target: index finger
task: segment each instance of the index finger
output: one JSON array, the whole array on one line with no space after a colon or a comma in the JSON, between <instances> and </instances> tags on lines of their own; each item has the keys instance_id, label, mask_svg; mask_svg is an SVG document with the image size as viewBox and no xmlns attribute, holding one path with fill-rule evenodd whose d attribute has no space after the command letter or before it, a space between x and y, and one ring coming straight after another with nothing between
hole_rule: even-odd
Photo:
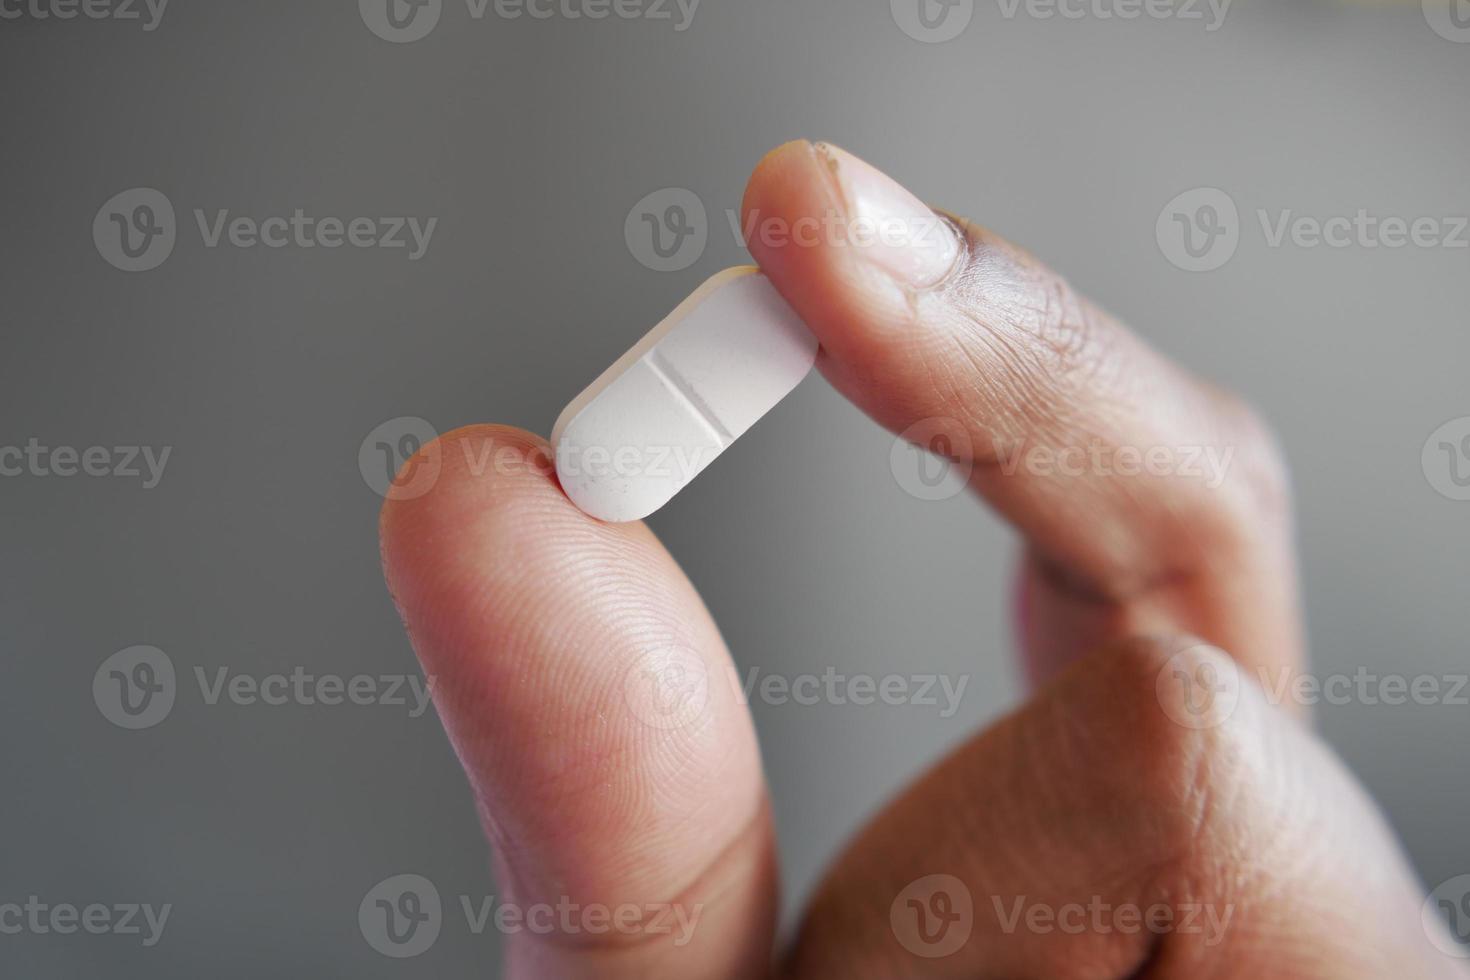
<instances>
[{"instance_id":1,"label":"index finger","mask_svg":"<svg viewBox=\"0 0 1470 980\"><path fill-rule=\"evenodd\" d=\"M759 163L746 190L743 216L752 255L821 341L818 364L835 387L889 429L923 445L935 440L969 472L970 483L1025 536L1020 630L1032 679L1041 679L1090 649L1129 635L1158 631L1189 632L1231 651L1245 663L1269 671L1296 668L1303 656L1284 467L1264 426L1239 402L1172 364L1023 250L964 220L941 217L877 169L836 147L799 141L778 148Z\"/></svg>"}]
</instances>

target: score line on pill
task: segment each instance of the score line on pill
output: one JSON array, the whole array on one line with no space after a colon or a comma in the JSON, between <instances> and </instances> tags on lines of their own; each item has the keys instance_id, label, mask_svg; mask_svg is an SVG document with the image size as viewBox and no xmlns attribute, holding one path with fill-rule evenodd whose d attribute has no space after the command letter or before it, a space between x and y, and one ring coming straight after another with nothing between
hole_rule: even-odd
<instances>
[{"instance_id":1,"label":"score line on pill","mask_svg":"<svg viewBox=\"0 0 1470 980\"><path fill-rule=\"evenodd\" d=\"M658 510L800 383L813 367L818 345L815 338L766 277L753 266L726 269L707 280L568 405L557 420L551 438L558 476L566 495L585 513L608 522L636 521Z\"/></svg>"}]
</instances>

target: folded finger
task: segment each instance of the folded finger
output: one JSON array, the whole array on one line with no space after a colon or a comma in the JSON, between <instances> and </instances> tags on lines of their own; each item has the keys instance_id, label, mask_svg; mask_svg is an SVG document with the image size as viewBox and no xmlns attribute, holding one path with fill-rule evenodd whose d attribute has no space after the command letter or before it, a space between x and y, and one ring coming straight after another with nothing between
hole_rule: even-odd
<instances>
[{"instance_id":1,"label":"folded finger","mask_svg":"<svg viewBox=\"0 0 1470 980\"><path fill-rule=\"evenodd\" d=\"M1329 751L1298 721L1274 710L1225 654L1183 638L1130 641L1084 656L1042 689L1032 703L956 750L876 817L840 857L814 897L784 972L789 978L1040 977L1061 980L1161 977L1373 978L1396 975L1458 977L1458 962L1442 955L1420 923L1421 893L1401 851L1371 801ZM1166 682L1175 669L1229 678L1230 695L1202 702Z\"/></svg>"}]
</instances>

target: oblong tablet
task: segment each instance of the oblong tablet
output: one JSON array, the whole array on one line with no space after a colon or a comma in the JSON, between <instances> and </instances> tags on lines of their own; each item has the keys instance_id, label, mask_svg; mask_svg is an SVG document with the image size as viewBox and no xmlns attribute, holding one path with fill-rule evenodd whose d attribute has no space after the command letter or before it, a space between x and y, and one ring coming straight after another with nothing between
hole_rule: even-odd
<instances>
[{"instance_id":1,"label":"oblong tablet","mask_svg":"<svg viewBox=\"0 0 1470 980\"><path fill-rule=\"evenodd\" d=\"M813 366L818 345L814 337L764 275L753 267L736 267L712 276L566 407L555 424L552 437L558 475L564 491L581 510L604 521L621 522L644 518L666 503L735 440L799 384Z\"/></svg>"}]
</instances>

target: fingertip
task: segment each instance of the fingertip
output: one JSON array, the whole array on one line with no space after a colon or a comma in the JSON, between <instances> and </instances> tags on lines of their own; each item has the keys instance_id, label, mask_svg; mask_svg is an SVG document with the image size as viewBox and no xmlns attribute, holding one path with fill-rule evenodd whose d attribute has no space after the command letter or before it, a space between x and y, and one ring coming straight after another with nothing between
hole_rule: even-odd
<instances>
[{"instance_id":1,"label":"fingertip","mask_svg":"<svg viewBox=\"0 0 1470 980\"><path fill-rule=\"evenodd\" d=\"M742 217L747 246L762 269L784 290L801 286L802 278L819 271L815 264L827 261L823 229L829 229L841 216L841 209L817 143L802 139L786 143L768 152L755 168L747 184L742 204Z\"/></svg>"},{"instance_id":2,"label":"fingertip","mask_svg":"<svg viewBox=\"0 0 1470 980\"><path fill-rule=\"evenodd\" d=\"M782 144L766 152L755 166L748 181L742 203L742 214L749 215L752 210L758 210L774 195L803 183L817 161L816 147L809 139L796 139Z\"/></svg>"},{"instance_id":3,"label":"fingertip","mask_svg":"<svg viewBox=\"0 0 1470 980\"><path fill-rule=\"evenodd\" d=\"M480 423L454 430L427 444L405 464L380 513L380 555L387 587L407 625L416 630L448 633L441 642L420 645L421 658L477 632L479 619L524 581L567 574L567 564L581 556L618 556L618 560L636 568L659 560L658 547L642 524L608 525L587 516L566 497L557 480L552 452L546 440L518 428Z\"/></svg>"},{"instance_id":4,"label":"fingertip","mask_svg":"<svg viewBox=\"0 0 1470 980\"><path fill-rule=\"evenodd\" d=\"M744 240L755 261L829 351L846 361L854 344L861 344L870 320L885 321L904 312L904 294L871 263L860 261L854 248L847 247L848 232L843 204L823 144L798 139L771 150L757 165L747 185L742 206Z\"/></svg>"},{"instance_id":5,"label":"fingertip","mask_svg":"<svg viewBox=\"0 0 1470 980\"><path fill-rule=\"evenodd\" d=\"M460 526L498 510L535 506L554 509L558 497L570 506L556 481L554 462L549 445L536 435L514 427L490 424L476 424L455 429L424 445L404 463L387 492L378 521L385 566L405 548L435 541L444 529Z\"/></svg>"}]
</instances>

